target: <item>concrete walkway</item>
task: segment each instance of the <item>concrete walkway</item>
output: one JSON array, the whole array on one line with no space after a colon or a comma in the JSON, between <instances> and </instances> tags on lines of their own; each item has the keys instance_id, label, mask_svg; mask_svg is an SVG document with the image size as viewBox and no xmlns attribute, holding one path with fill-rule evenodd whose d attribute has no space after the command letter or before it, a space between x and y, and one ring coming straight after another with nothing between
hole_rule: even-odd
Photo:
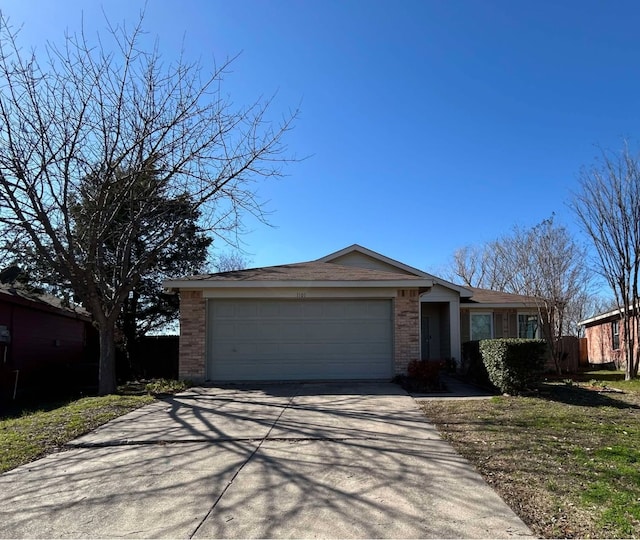
<instances>
[{"instance_id":1,"label":"concrete walkway","mask_svg":"<svg viewBox=\"0 0 640 540\"><path fill-rule=\"evenodd\" d=\"M412 399L395 384L342 384L265 385L253 388L200 388L127 414L72 442L69 449L1 475L0 537L76 537L317 538L487 538L532 536L530 531L463 458L439 437Z\"/></svg>"},{"instance_id":2,"label":"concrete walkway","mask_svg":"<svg viewBox=\"0 0 640 540\"><path fill-rule=\"evenodd\" d=\"M440 377L447 390L446 392L422 393L411 393L412 397L417 400L469 400L488 399L496 395L478 386L464 382L456 377L446 374L441 374Z\"/></svg>"}]
</instances>

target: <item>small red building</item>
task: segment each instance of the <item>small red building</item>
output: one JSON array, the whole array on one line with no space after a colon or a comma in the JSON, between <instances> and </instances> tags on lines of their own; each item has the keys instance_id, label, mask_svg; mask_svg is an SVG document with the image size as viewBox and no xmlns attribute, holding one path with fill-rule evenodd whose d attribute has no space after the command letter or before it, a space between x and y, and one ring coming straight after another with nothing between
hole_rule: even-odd
<instances>
[{"instance_id":1,"label":"small red building","mask_svg":"<svg viewBox=\"0 0 640 540\"><path fill-rule=\"evenodd\" d=\"M624 344L624 330L619 310L616 309L605 313L600 314L591 318L580 322L585 329L585 337L587 341L587 351L588 363L597 365L610 364L614 365L618 369L624 369L625 365Z\"/></svg>"},{"instance_id":2,"label":"small red building","mask_svg":"<svg viewBox=\"0 0 640 540\"><path fill-rule=\"evenodd\" d=\"M0 398L11 399L27 391L40 390L47 386L56 393L54 386L72 386L91 370L91 364L96 362L96 332L86 311L80 308L65 307L59 299L48 295L37 295L15 287L2 284L0 288Z\"/></svg>"}]
</instances>

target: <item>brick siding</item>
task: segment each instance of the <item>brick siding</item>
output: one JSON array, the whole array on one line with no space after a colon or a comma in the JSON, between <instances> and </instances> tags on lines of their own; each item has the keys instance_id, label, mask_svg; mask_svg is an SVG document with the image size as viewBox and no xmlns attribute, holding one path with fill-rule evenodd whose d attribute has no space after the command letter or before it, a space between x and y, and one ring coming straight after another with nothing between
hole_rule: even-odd
<instances>
[{"instance_id":1,"label":"brick siding","mask_svg":"<svg viewBox=\"0 0 640 540\"><path fill-rule=\"evenodd\" d=\"M203 382L206 378L206 303L201 291L188 291L182 290L180 294L180 314L179 375L180 379L196 382Z\"/></svg>"},{"instance_id":2,"label":"brick siding","mask_svg":"<svg viewBox=\"0 0 640 540\"><path fill-rule=\"evenodd\" d=\"M588 362L591 364L601 364L613 362L618 367L623 368L625 363L624 348L624 327L622 321L619 321L619 349L613 349L612 330L612 320L606 320L596 325L585 327L585 336L587 339L587 350Z\"/></svg>"},{"instance_id":3,"label":"brick siding","mask_svg":"<svg viewBox=\"0 0 640 540\"><path fill-rule=\"evenodd\" d=\"M394 301L394 366L396 374L406 374L408 363L412 360L420 359L419 327L419 295L417 290L403 289L398 291L397 296Z\"/></svg>"}]
</instances>

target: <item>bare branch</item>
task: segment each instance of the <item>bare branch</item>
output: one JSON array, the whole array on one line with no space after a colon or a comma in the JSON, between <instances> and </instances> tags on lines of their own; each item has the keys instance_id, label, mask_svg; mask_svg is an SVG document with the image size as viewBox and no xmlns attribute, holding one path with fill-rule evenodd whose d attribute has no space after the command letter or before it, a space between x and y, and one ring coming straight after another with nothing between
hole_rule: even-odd
<instances>
[{"instance_id":1,"label":"bare branch","mask_svg":"<svg viewBox=\"0 0 640 540\"><path fill-rule=\"evenodd\" d=\"M637 344L637 338L640 334L640 320L633 312L639 305L640 297L638 280L640 273L640 157L632 152L626 140L620 152L602 151L598 162L590 168L583 168L580 178L580 191L573 195L572 208L597 253L596 267L613 291L623 323L622 337L624 344L626 378L637 378L640 355Z\"/></svg>"},{"instance_id":2,"label":"bare branch","mask_svg":"<svg viewBox=\"0 0 640 540\"><path fill-rule=\"evenodd\" d=\"M0 224L5 234L18 232L55 272L69 282L108 339L113 339L113 326L128 295L164 249L179 238L194 215L199 215L199 226L211 235L233 239L247 213L265 221L266 217L256 191L258 180L282 176L282 166L289 162L283 142L296 117L296 111L276 125L269 118L273 100L260 100L238 109L222 94L222 84L233 59L226 61L209 73L183 58L164 64L156 47L146 51L141 45L143 16L131 27L109 24L108 38L92 44L84 32L66 36L62 45L48 44L43 57L24 53L8 20L0 14ZM192 212L172 212L162 205L168 200L188 200ZM93 209L89 216L73 209L82 201ZM140 181L148 172L153 167L153 180L141 187ZM105 343L104 354L111 354L113 347Z\"/></svg>"}]
</instances>

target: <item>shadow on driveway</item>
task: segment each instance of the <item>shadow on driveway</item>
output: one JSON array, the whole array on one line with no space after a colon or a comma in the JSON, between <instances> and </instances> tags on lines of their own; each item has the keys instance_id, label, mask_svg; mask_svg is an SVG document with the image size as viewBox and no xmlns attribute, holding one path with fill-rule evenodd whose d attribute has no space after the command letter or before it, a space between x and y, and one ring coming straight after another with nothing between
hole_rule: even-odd
<instances>
[{"instance_id":1,"label":"shadow on driveway","mask_svg":"<svg viewBox=\"0 0 640 540\"><path fill-rule=\"evenodd\" d=\"M71 443L68 450L0 475L0 489L5 495L0 514L0 537L248 537L334 537L357 538L382 537L496 537L531 536L527 528L467 463L435 431L410 397L394 384L353 384L349 385L271 385L249 388L232 387L195 389L132 412Z\"/></svg>"}]
</instances>

